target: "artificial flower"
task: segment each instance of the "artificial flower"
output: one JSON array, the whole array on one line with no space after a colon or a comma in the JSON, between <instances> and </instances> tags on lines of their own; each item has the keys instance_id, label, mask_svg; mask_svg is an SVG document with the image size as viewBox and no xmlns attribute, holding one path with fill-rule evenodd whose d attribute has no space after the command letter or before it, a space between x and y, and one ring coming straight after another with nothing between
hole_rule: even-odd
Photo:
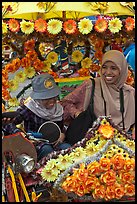
<instances>
[{"instance_id":1,"label":"artificial flower","mask_svg":"<svg viewBox=\"0 0 137 204\"><path fill-rule=\"evenodd\" d=\"M108 24L106 20L102 18L99 18L95 23L94 29L98 32L101 33L105 31L106 31L107 27L108 29Z\"/></svg>"},{"instance_id":2,"label":"artificial flower","mask_svg":"<svg viewBox=\"0 0 137 204\"><path fill-rule=\"evenodd\" d=\"M50 71L51 69L51 63L47 60L46 60L42 63L44 63L44 65L41 71L46 72Z\"/></svg>"},{"instance_id":3,"label":"artificial flower","mask_svg":"<svg viewBox=\"0 0 137 204\"><path fill-rule=\"evenodd\" d=\"M25 52L27 52L33 50L34 50L35 44L35 40L33 39L29 39L31 40L27 40L24 44L24 48Z\"/></svg>"},{"instance_id":4,"label":"artificial flower","mask_svg":"<svg viewBox=\"0 0 137 204\"><path fill-rule=\"evenodd\" d=\"M11 98L9 90L5 89L2 87L2 98L5 100L9 100Z\"/></svg>"},{"instance_id":5,"label":"artificial flower","mask_svg":"<svg viewBox=\"0 0 137 204\"><path fill-rule=\"evenodd\" d=\"M60 174L60 169L58 168L57 161L56 159L53 159L49 160L46 164L44 168L45 170L42 171L48 170L46 171L50 170L52 174L58 176L59 172ZM42 172L41 173L42 175Z\"/></svg>"},{"instance_id":6,"label":"artificial flower","mask_svg":"<svg viewBox=\"0 0 137 204\"><path fill-rule=\"evenodd\" d=\"M125 161L122 155L120 154L115 154L111 159L112 165L114 170L117 171L115 170L119 170L123 169L123 167L125 163Z\"/></svg>"},{"instance_id":7,"label":"artificial flower","mask_svg":"<svg viewBox=\"0 0 137 204\"><path fill-rule=\"evenodd\" d=\"M82 34L86 34L90 33L93 27L92 21L88 19L84 18L82 19L78 22L78 26L79 30Z\"/></svg>"},{"instance_id":8,"label":"artificial flower","mask_svg":"<svg viewBox=\"0 0 137 204\"><path fill-rule=\"evenodd\" d=\"M58 34L62 29L62 22L60 20L52 19L50 20L49 20L47 25L47 29L49 33L55 35L53 34Z\"/></svg>"},{"instance_id":9,"label":"artificial flower","mask_svg":"<svg viewBox=\"0 0 137 204\"><path fill-rule=\"evenodd\" d=\"M35 69L34 68L34 67L29 66L31 67L26 67L24 70L24 72L28 78L30 78L34 77L34 76L36 73Z\"/></svg>"},{"instance_id":10,"label":"artificial flower","mask_svg":"<svg viewBox=\"0 0 137 204\"><path fill-rule=\"evenodd\" d=\"M18 88L18 82L15 80L9 80L8 86L9 84L9 90L12 91L16 91Z\"/></svg>"},{"instance_id":11,"label":"artificial flower","mask_svg":"<svg viewBox=\"0 0 137 204\"><path fill-rule=\"evenodd\" d=\"M105 196L105 190L106 190L104 186L105 185L99 185L101 186L97 186L93 192L93 194L92 194L94 199L96 200L101 199L103 199Z\"/></svg>"},{"instance_id":12,"label":"artificial flower","mask_svg":"<svg viewBox=\"0 0 137 204\"><path fill-rule=\"evenodd\" d=\"M30 59L31 61L35 61L36 60L38 55L36 51L32 50L33 51L28 51L26 55L26 58Z\"/></svg>"},{"instance_id":13,"label":"artificial flower","mask_svg":"<svg viewBox=\"0 0 137 204\"><path fill-rule=\"evenodd\" d=\"M17 98L15 97L11 98L8 100L8 105L12 107L16 107L19 106L19 102Z\"/></svg>"},{"instance_id":14,"label":"artificial flower","mask_svg":"<svg viewBox=\"0 0 137 204\"><path fill-rule=\"evenodd\" d=\"M8 21L9 29L10 30L13 32L18 32L20 30L20 26L19 22L15 19L11 19Z\"/></svg>"},{"instance_id":15,"label":"artificial flower","mask_svg":"<svg viewBox=\"0 0 137 204\"><path fill-rule=\"evenodd\" d=\"M53 175L53 173L50 169L48 170L45 168L43 168L41 174L41 175L44 181L45 180L49 182L55 181L57 177L54 173Z\"/></svg>"},{"instance_id":16,"label":"artificial flower","mask_svg":"<svg viewBox=\"0 0 137 204\"><path fill-rule=\"evenodd\" d=\"M88 57L84 58L81 62L82 69L83 68L90 68L91 64L92 64L92 60L89 58Z\"/></svg>"},{"instance_id":17,"label":"artificial flower","mask_svg":"<svg viewBox=\"0 0 137 204\"><path fill-rule=\"evenodd\" d=\"M67 154L63 155L65 156L59 155L59 156L57 160L58 162L58 166L60 170L64 170L68 168L73 162L72 156Z\"/></svg>"},{"instance_id":18,"label":"artificial flower","mask_svg":"<svg viewBox=\"0 0 137 204\"><path fill-rule=\"evenodd\" d=\"M102 134L103 137L107 139L109 139L113 137L114 135L114 129L111 125L105 124L104 125L100 125L98 129L99 133Z\"/></svg>"},{"instance_id":19,"label":"artificial flower","mask_svg":"<svg viewBox=\"0 0 137 204\"><path fill-rule=\"evenodd\" d=\"M111 20L110 19L108 26L109 30L113 33L118 33L121 29L123 25L122 26L122 22L119 18L115 18Z\"/></svg>"},{"instance_id":20,"label":"artificial flower","mask_svg":"<svg viewBox=\"0 0 137 204\"><path fill-rule=\"evenodd\" d=\"M134 158L130 158L128 157L125 162L124 166L124 170L128 172L130 171L134 171L135 169L135 159ZM125 157L124 156L124 158L125 158Z\"/></svg>"},{"instance_id":21,"label":"artificial flower","mask_svg":"<svg viewBox=\"0 0 137 204\"><path fill-rule=\"evenodd\" d=\"M89 69L85 68L82 68L80 69L76 72L80 75L78 76L84 77L85 76L89 76L90 74L90 73Z\"/></svg>"},{"instance_id":22,"label":"artificial flower","mask_svg":"<svg viewBox=\"0 0 137 204\"><path fill-rule=\"evenodd\" d=\"M129 18L126 18L125 23L125 27L127 30L128 31L132 31L134 29L135 25L135 19L131 17L127 17Z\"/></svg>"},{"instance_id":23,"label":"artificial flower","mask_svg":"<svg viewBox=\"0 0 137 204\"><path fill-rule=\"evenodd\" d=\"M119 174L120 181L124 184L128 184L133 183L133 182L135 178L134 174L130 174L132 173L129 171L125 172L127 171L121 171Z\"/></svg>"},{"instance_id":24,"label":"artificial flower","mask_svg":"<svg viewBox=\"0 0 137 204\"><path fill-rule=\"evenodd\" d=\"M8 26L2 19L2 34L6 34L8 31Z\"/></svg>"},{"instance_id":25,"label":"artificial flower","mask_svg":"<svg viewBox=\"0 0 137 204\"><path fill-rule=\"evenodd\" d=\"M37 32L42 32L42 33L46 31L47 27L47 22L41 18L40 18L36 20L34 24L34 27Z\"/></svg>"},{"instance_id":26,"label":"artificial flower","mask_svg":"<svg viewBox=\"0 0 137 204\"><path fill-rule=\"evenodd\" d=\"M22 32L26 34L29 34L33 32L34 30L34 23L32 22L28 22L24 20L23 19L20 23L20 27Z\"/></svg>"},{"instance_id":27,"label":"artificial flower","mask_svg":"<svg viewBox=\"0 0 137 204\"><path fill-rule=\"evenodd\" d=\"M125 187L125 195L127 196L131 196L135 195L135 185L133 184L126 184Z\"/></svg>"},{"instance_id":28,"label":"artificial flower","mask_svg":"<svg viewBox=\"0 0 137 204\"><path fill-rule=\"evenodd\" d=\"M18 58L15 59L14 60L13 58L12 63L14 67L14 71L16 71L20 68L21 62L22 61Z\"/></svg>"},{"instance_id":29,"label":"artificial flower","mask_svg":"<svg viewBox=\"0 0 137 204\"><path fill-rule=\"evenodd\" d=\"M58 54L55 52L53 51L48 54L46 59L52 64L52 63L56 63L58 60Z\"/></svg>"},{"instance_id":30,"label":"artificial flower","mask_svg":"<svg viewBox=\"0 0 137 204\"><path fill-rule=\"evenodd\" d=\"M21 66L24 68L32 66L31 65L31 59L29 57L25 57L21 59Z\"/></svg>"},{"instance_id":31,"label":"artificial flower","mask_svg":"<svg viewBox=\"0 0 137 204\"><path fill-rule=\"evenodd\" d=\"M78 63L83 59L83 55L81 51L77 50L76 50L72 52L72 61Z\"/></svg>"},{"instance_id":32,"label":"artificial flower","mask_svg":"<svg viewBox=\"0 0 137 204\"><path fill-rule=\"evenodd\" d=\"M44 66L44 62L39 59L36 59L32 64L33 68L34 67L36 71L37 72L42 70Z\"/></svg>"},{"instance_id":33,"label":"artificial flower","mask_svg":"<svg viewBox=\"0 0 137 204\"><path fill-rule=\"evenodd\" d=\"M86 152L84 148L80 147L76 147L78 148L75 148L73 152L74 152L75 161L79 161L80 160L86 156Z\"/></svg>"},{"instance_id":34,"label":"artificial flower","mask_svg":"<svg viewBox=\"0 0 137 204\"><path fill-rule=\"evenodd\" d=\"M17 72L14 78L16 80L22 82L24 82L26 78L26 74L22 71L18 71L20 72Z\"/></svg>"},{"instance_id":35,"label":"artificial flower","mask_svg":"<svg viewBox=\"0 0 137 204\"><path fill-rule=\"evenodd\" d=\"M76 23L74 20L68 20L63 23L63 27L64 31L68 34L72 34L75 33L77 24Z\"/></svg>"}]
</instances>

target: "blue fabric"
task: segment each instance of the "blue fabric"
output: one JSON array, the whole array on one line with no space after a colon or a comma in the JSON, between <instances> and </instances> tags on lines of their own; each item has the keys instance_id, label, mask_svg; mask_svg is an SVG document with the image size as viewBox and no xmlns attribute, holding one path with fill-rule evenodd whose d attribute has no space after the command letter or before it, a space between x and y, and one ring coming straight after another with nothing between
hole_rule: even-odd
<instances>
[{"instance_id":1,"label":"blue fabric","mask_svg":"<svg viewBox=\"0 0 137 204\"><path fill-rule=\"evenodd\" d=\"M135 72L135 44L131 44L128 48L125 49L124 54L125 58L126 56L128 57L126 59L128 63L132 68ZM132 51L130 53L128 52L130 51ZM129 55L127 56L127 54L129 53Z\"/></svg>"}]
</instances>

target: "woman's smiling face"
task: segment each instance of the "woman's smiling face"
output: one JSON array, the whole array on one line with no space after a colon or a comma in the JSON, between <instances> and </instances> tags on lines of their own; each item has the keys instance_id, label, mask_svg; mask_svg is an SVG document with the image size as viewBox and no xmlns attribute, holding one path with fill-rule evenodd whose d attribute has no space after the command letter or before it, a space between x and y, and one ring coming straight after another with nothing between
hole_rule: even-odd
<instances>
[{"instance_id":1,"label":"woman's smiling face","mask_svg":"<svg viewBox=\"0 0 137 204\"><path fill-rule=\"evenodd\" d=\"M117 65L111 61L107 61L102 65L101 69L102 77L105 81L107 84L116 84L118 80L120 73L120 71Z\"/></svg>"}]
</instances>

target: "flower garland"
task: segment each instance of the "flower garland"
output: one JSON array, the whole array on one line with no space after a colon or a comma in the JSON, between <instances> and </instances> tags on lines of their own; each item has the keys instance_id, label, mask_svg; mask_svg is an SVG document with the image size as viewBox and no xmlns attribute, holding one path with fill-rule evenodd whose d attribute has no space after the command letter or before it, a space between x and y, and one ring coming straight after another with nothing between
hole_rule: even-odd
<instances>
[{"instance_id":1,"label":"flower garland","mask_svg":"<svg viewBox=\"0 0 137 204\"><path fill-rule=\"evenodd\" d=\"M11 19L7 21L3 19L2 28L2 34L8 33L8 29L12 31L13 32L18 32L21 28L22 33L29 34L30 34L35 30L36 32L40 32L44 33L49 32L49 34L55 35L59 34L62 30L64 30L66 34L73 34L77 32L77 31L82 34L85 35L90 34L93 29L94 28L96 32L102 33L106 31L107 29L112 33L114 34L119 32L122 28L126 30L127 31L132 31L135 27L135 19L132 17L128 17L124 20L121 20L117 17L111 17L111 19L101 18L99 17L96 21L94 26L91 19L90 21L88 18L84 18L77 21L73 20L62 21L57 19L43 20L45 19L40 18L34 21L27 21L23 19L22 21ZM6 31L5 29L6 25L7 27Z\"/></svg>"}]
</instances>

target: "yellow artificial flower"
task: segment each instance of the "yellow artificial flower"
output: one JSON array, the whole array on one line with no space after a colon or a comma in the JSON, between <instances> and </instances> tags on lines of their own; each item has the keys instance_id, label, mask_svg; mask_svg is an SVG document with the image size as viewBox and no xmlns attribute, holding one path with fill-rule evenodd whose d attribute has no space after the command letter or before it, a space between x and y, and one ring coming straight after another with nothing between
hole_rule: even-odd
<instances>
[{"instance_id":1,"label":"yellow artificial flower","mask_svg":"<svg viewBox=\"0 0 137 204\"><path fill-rule=\"evenodd\" d=\"M84 58L81 62L82 69L83 68L90 68L91 64L92 64L92 60L89 58L88 57Z\"/></svg>"},{"instance_id":2,"label":"yellow artificial flower","mask_svg":"<svg viewBox=\"0 0 137 204\"><path fill-rule=\"evenodd\" d=\"M47 170L46 167L42 169L41 174L41 175L44 181L45 180L49 182L53 182L52 181L54 182L57 178L58 177L54 174L53 173L51 170Z\"/></svg>"},{"instance_id":3,"label":"yellow artificial flower","mask_svg":"<svg viewBox=\"0 0 137 204\"><path fill-rule=\"evenodd\" d=\"M132 140L127 139L126 141L126 145L130 148L134 150L135 150L135 142Z\"/></svg>"},{"instance_id":4,"label":"yellow artificial flower","mask_svg":"<svg viewBox=\"0 0 137 204\"><path fill-rule=\"evenodd\" d=\"M2 34L6 34L8 31L8 25L4 22L2 20Z\"/></svg>"},{"instance_id":5,"label":"yellow artificial flower","mask_svg":"<svg viewBox=\"0 0 137 204\"><path fill-rule=\"evenodd\" d=\"M122 22L119 18L115 18L111 20L110 20L108 25L108 29L113 33L118 33L121 29L123 25L122 26Z\"/></svg>"},{"instance_id":6,"label":"yellow artificial flower","mask_svg":"<svg viewBox=\"0 0 137 204\"><path fill-rule=\"evenodd\" d=\"M58 162L58 168L61 170L66 170L73 162L72 157L70 155L66 154L64 156L60 154L57 160Z\"/></svg>"},{"instance_id":7,"label":"yellow artificial flower","mask_svg":"<svg viewBox=\"0 0 137 204\"><path fill-rule=\"evenodd\" d=\"M16 81L24 82L26 78L26 74L22 71L20 71L17 73L16 74L14 78Z\"/></svg>"},{"instance_id":8,"label":"yellow artificial flower","mask_svg":"<svg viewBox=\"0 0 137 204\"><path fill-rule=\"evenodd\" d=\"M86 34L90 33L91 29L92 31L93 26L92 21L88 19L84 18L82 19L78 22L78 26L79 30L82 34Z\"/></svg>"},{"instance_id":9,"label":"yellow artificial flower","mask_svg":"<svg viewBox=\"0 0 137 204\"><path fill-rule=\"evenodd\" d=\"M23 19L21 23L20 21L20 26L21 30L23 33L28 34L32 33L34 30L34 23L32 22L28 22L24 20Z\"/></svg>"},{"instance_id":10,"label":"yellow artificial flower","mask_svg":"<svg viewBox=\"0 0 137 204\"><path fill-rule=\"evenodd\" d=\"M17 81L13 79L14 80L9 80L8 87L9 85L9 90L12 91L16 91L18 88L18 82Z\"/></svg>"},{"instance_id":11,"label":"yellow artificial flower","mask_svg":"<svg viewBox=\"0 0 137 204\"><path fill-rule=\"evenodd\" d=\"M87 145L85 149L87 154L87 156L89 156L95 153L96 153L96 145L93 143L91 143Z\"/></svg>"},{"instance_id":12,"label":"yellow artificial flower","mask_svg":"<svg viewBox=\"0 0 137 204\"><path fill-rule=\"evenodd\" d=\"M73 50L72 57L72 61L78 63L83 59L83 55L82 52L78 51L80 50L75 50L74 52Z\"/></svg>"},{"instance_id":13,"label":"yellow artificial flower","mask_svg":"<svg viewBox=\"0 0 137 204\"><path fill-rule=\"evenodd\" d=\"M34 76L36 73L35 69L33 68L35 67L26 67L25 69L24 67L24 72L28 78L30 78L34 77Z\"/></svg>"},{"instance_id":14,"label":"yellow artificial flower","mask_svg":"<svg viewBox=\"0 0 137 204\"><path fill-rule=\"evenodd\" d=\"M122 154L122 155L124 159L129 159L129 154L125 152Z\"/></svg>"},{"instance_id":15,"label":"yellow artificial flower","mask_svg":"<svg viewBox=\"0 0 137 204\"><path fill-rule=\"evenodd\" d=\"M58 60L58 54L55 52L54 51L50 52L47 56L47 60L52 64L52 63L56 63Z\"/></svg>"},{"instance_id":16,"label":"yellow artificial flower","mask_svg":"<svg viewBox=\"0 0 137 204\"><path fill-rule=\"evenodd\" d=\"M14 107L15 107L19 106L19 102L17 98L15 97L11 98L8 100L8 105Z\"/></svg>"},{"instance_id":17,"label":"yellow artificial flower","mask_svg":"<svg viewBox=\"0 0 137 204\"><path fill-rule=\"evenodd\" d=\"M44 168L48 171L50 170L53 175L57 176L60 172L60 170L58 168L57 164L57 160L56 159L52 159L48 161Z\"/></svg>"},{"instance_id":18,"label":"yellow artificial flower","mask_svg":"<svg viewBox=\"0 0 137 204\"><path fill-rule=\"evenodd\" d=\"M117 154L118 153L119 154L123 154L124 150L121 148L117 148L116 153Z\"/></svg>"},{"instance_id":19,"label":"yellow artificial flower","mask_svg":"<svg viewBox=\"0 0 137 204\"><path fill-rule=\"evenodd\" d=\"M73 150L74 154L75 161L78 161L84 159L86 156L86 150L82 147L78 147Z\"/></svg>"},{"instance_id":20,"label":"yellow artificial flower","mask_svg":"<svg viewBox=\"0 0 137 204\"><path fill-rule=\"evenodd\" d=\"M55 35L53 34L58 34L62 29L62 22L60 20L52 19L50 20L49 20L47 25L47 29L49 33Z\"/></svg>"}]
</instances>

